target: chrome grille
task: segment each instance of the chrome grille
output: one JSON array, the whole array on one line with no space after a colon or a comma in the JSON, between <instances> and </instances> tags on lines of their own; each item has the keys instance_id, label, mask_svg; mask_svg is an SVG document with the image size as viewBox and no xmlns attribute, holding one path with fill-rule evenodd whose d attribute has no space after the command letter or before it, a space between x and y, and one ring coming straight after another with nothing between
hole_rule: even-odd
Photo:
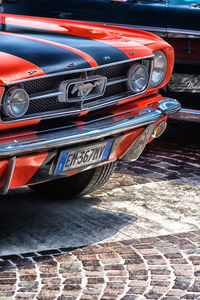
<instances>
[{"instance_id":1,"label":"chrome grille","mask_svg":"<svg viewBox=\"0 0 200 300\"><path fill-rule=\"evenodd\" d=\"M114 84L109 86L107 86L106 90L103 96L99 97L98 100L102 100L108 98L108 97L112 97L114 95L119 95L127 91L127 87L125 82L121 82L121 83ZM93 103L94 100L93 99L91 100L85 101L85 105L90 104L88 103ZM131 94L130 95L133 93L129 92L127 92Z\"/></svg>"},{"instance_id":2,"label":"chrome grille","mask_svg":"<svg viewBox=\"0 0 200 300\"><path fill-rule=\"evenodd\" d=\"M127 76L127 67L130 66L130 63L123 63L125 64L115 65L111 67L105 67L95 70L93 70L88 72L88 76L97 75L104 76L108 78L109 79L121 76Z\"/></svg>"},{"instance_id":3,"label":"chrome grille","mask_svg":"<svg viewBox=\"0 0 200 300\"><path fill-rule=\"evenodd\" d=\"M30 101L30 105L26 115L35 114L39 112L44 113L42 112L53 111L64 109L65 109L66 105L65 103L61 103L57 101L57 97L54 97L50 98L49 96L49 98L34 100L35 101Z\"/></svg>"},{"instance_id":4,"label":"chrome grille","mask_svg":"<svg viewBox=\"0 0 200 300\"><path fill-rule=\"evenodd\" d=\"M128 71L135 62L128 62L107 66L93 70L89 70L76 73L62 75L30 80L20 83L20 87L26 90L30 98L30 105L28 110L24 116L20 118L20 120L29 118L42 117L56 117L66 115L78 114L83 110L94 110L117 103L121 99L136 95L131 91L129 89L126 83ZM58 96L60 83L67 80L86 78L95 75L107 77L107 85L104 94L93 99L87 100L82 103L72 103L66 102L62 103L58 101ZM136 62L145 64L149 70L149 79L152 66L150 59L145 59ZM7 122L13 121L14 120L2 114L1 115L2 121Z\"/></svg>"}]
</instances>

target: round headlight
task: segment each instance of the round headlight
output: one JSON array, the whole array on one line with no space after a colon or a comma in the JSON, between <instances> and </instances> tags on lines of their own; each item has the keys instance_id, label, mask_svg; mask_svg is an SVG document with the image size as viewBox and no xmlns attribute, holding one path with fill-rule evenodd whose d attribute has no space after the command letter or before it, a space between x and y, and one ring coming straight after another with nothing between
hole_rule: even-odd
<instances>
[{"instance_id":1,"label":"round headlight","mask_svg":"<svg viewBox=\"0 0 200 300\"><path fill-rule=\"evenodd\" d=\"M155 87L161 84L164 79L165 75L166 75L167 67L167 60L165 55L163 51L159 50L154 52L155 57L154 58L154 63L152 76L151 83L151 87Z\"/></svg>"},{"instance_id":2,"label":"round headlight","mask_svg":"<svg viewBox=\"0 0 200 300\"><path fill-rule=\"evenodd\" d=\"M140 64L136 64L130 69L129 74L128 84L129 88L135 92L140 92L144 91L147 87L148 83L148 71L146 67L146 66Z\"/></svg>"},{"instance_id":3,"label":"round headlight","mask_svg":"<svg viewBox=\"0 0 200 300\"><path fill-rule=\"evenodd\" d=\"M18 88L13 88L8 91L6 96L3 101L3 110L6 115L12 118L18 118L22 116L27 112L29 105L29 96L25 90Z\"/></svg>"}]
</instances>

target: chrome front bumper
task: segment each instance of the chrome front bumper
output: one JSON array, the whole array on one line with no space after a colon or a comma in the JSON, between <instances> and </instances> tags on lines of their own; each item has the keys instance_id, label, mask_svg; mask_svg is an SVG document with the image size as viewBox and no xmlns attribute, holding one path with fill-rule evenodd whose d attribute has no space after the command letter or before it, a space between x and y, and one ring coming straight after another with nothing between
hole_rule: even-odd
<instances>
[{"instance_id":1,"label":"chrome front bumper","mask_svg":"<svg viewBox=\"0 0 200 300\"><path fill-rule=\"evenodd\" d=\"M13 140L8 142L9 139L1 140L0 149L0 159L7 158L7 159L18 156L39 151L46 151L48 150L79 143L92 141L109 136L137 128L149 125L158 121L164 117L170 115L179 111L181 106L179 102L173 99L166 98L154 104L154 108L150 107L150 108L141 109L137 115L135 113L135 109L130 110L129 112L121 113L117 115L100 118L87 122L82 126L77 129L77 125L48 130L44 130L37 133L37 137L35 134L29 135L27 140L21 141L20 135L18 140L16 136ZM120 116L119 120L115 120L113 119Z\"/></svg>"}]
</instances>

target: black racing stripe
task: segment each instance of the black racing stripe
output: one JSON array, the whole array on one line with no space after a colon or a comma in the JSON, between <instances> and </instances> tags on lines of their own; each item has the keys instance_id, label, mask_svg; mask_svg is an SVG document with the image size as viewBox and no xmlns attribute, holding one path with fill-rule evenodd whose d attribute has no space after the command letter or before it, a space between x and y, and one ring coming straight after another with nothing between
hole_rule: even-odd
<instances>
[{"instance_id":1,"label":"black racing stripe","mask_svg":"<svg viewBox=\"0 0 200 300\"><path fill-rule=\"evenodd\" d=\"M67 65L73 62L77 65L72 69L77 69L88 68L90 67L89 63L83 58L77 54L65 49L52 45L47 44L42 42L31 40L17 36L13 36L0 33L0 51L17 56L30 62L36 65L40 68L47 74L69 70Z\"/></svg>"},{"instance_id":2,"label":"black racing stripe","mask_svg":"<svg viewBox=\"0 0 200 300\"><path fill-rule=\"evenodd\" d=\"M33 37L60 43L64 45L73 47L86 53L95 59L98 65L104 65L107 63L113 63L117 61L123 61L129 59L127 55L119 49L113 46L107 44L101 41L98 41L91 39L63 33L41 29L36 29L32 28L13 25L6 25L6 30L10 32L20 34L27 35ZM110 57L110 59L107 58Z\"/></svg>"}]
</instances>

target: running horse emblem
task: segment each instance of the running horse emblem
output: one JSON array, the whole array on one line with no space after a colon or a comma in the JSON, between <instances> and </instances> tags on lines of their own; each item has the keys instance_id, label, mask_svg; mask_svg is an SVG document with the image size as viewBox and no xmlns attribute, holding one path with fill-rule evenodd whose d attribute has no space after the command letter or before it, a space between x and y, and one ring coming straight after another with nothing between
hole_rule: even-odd
<instances>
[{"instance_id":1,"label":"running horse emblem","mask_svg":"<svg viewBox=\"0 0 200 300\"><path fill-rule=\"evenodd\" d=\"M76 83L73 88L71 92L71 94L73 94L74 95L77 91L77 96L83 99L84 98L90 94L93 90L96 87L102 85L102 80L98 80L93 83L89 82L90 83Z\"/></svg>"}]
</instances>

